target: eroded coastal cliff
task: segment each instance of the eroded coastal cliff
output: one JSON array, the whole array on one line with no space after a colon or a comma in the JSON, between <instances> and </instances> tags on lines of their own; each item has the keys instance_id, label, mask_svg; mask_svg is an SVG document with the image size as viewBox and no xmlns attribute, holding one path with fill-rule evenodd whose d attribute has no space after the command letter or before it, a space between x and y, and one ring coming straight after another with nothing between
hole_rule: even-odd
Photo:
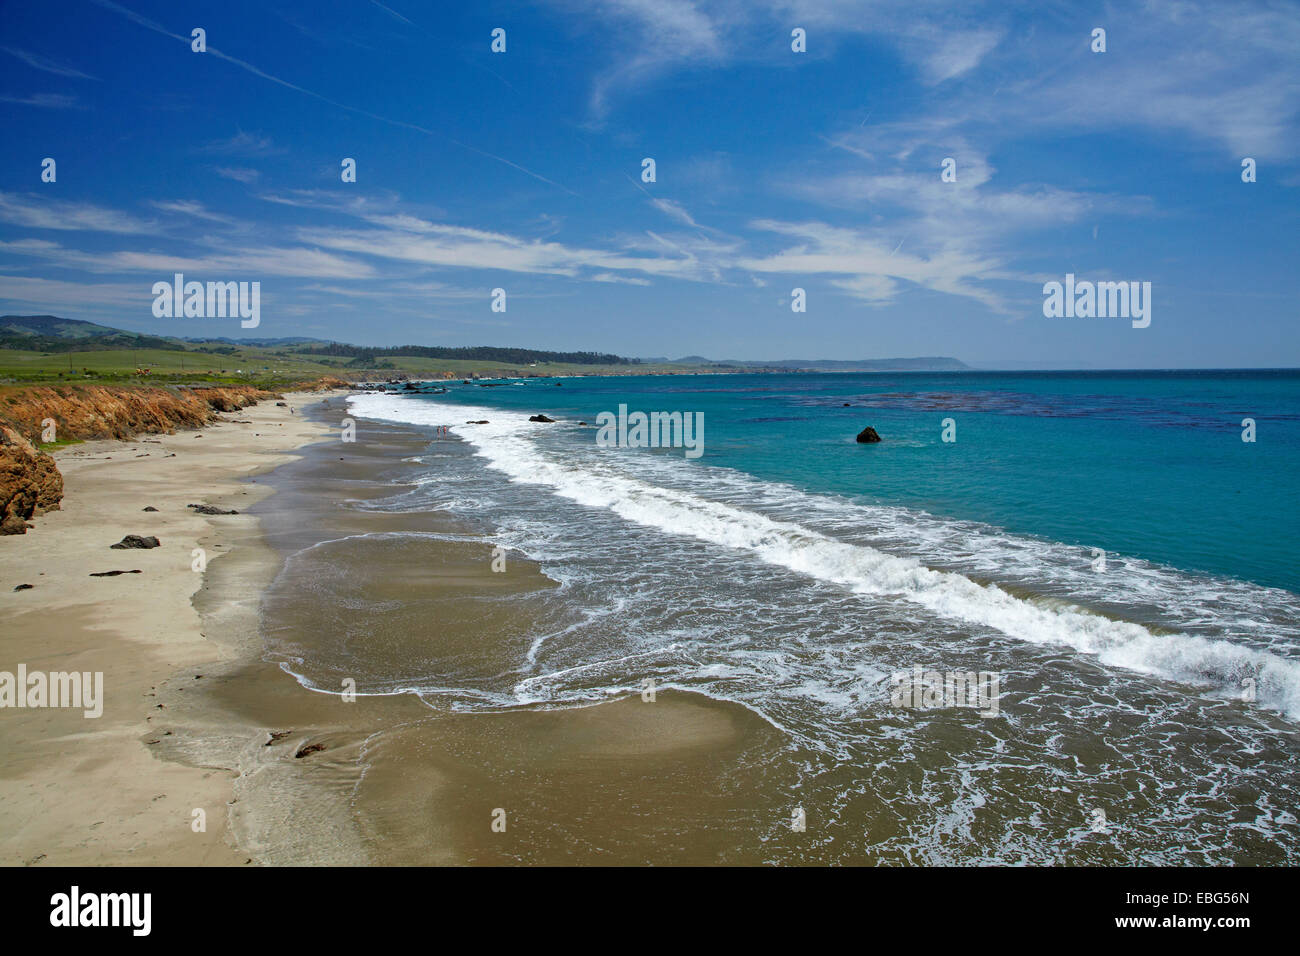
<instances>
[{"instance_id":1,"label":"eroded coastal cliff","mask_svg":"<svg viewBox=\"0 0 1300 956\"><path fill-rule=\"evenodd\" d=\"M199 428L213 421L220 412L232 412L264 400L281 398L278 393L246 384L205 387L145 387L78 385L21 387L0 391L0 534L25 534L29 519L59 507L63 494L63 479L53 458L40 447L50 443L102 439L127 439L142 433L169 433L179 428ZM297 391L347 386L342 380L324 379L292 386Z\"/></svg>"}]
</instances>

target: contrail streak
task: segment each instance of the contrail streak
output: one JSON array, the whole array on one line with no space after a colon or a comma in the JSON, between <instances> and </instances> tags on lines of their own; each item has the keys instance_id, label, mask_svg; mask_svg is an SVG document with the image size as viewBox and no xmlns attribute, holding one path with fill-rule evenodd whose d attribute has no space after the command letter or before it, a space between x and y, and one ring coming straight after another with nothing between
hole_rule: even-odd
<instances>
[{"instance_id":1,"label":"contrail streak","mask_svg":"<svg viewBox=\"0 0 1300 956\"><path fill-rule=\"evenodd\" d=\"M265 72L251 64L209 46L205 49L207 54L230 63L252 74L340 109L370 118L376 121L443 139L452 144L499 162L576 197L577 193L560 184L505 158L458 141L425 127L377 114L339 102ZM191 38L173 33L162 26L110 0L92 0L96 4L125 17L153 31L191 45Z\"/></svg>"}]
</instances>

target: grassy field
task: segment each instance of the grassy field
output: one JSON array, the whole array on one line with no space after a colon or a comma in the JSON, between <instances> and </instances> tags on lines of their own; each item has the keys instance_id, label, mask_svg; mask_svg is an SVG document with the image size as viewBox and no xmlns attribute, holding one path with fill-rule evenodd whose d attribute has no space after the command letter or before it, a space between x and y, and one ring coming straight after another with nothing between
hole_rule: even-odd
<instances>
[{"instance_id":1,"label":"grassy field","mask_svg":"<svg viewBox=\"0 0 1300 956\"><path fill-rule=\"evenodd\" d=\"M564 363L539 363L530 367L464 360L443 360L402 356L380 356L374 369L356 368L345 358L303 355L289 349L230 348L224 355L192 349L182 351L154 349L64 352L48 353L0 348L0 383L21 384L72 382L127 383L244 383L272 387L332 375L358 381L400 377L469 377L473 375L487 378L570 375L611 375L680 373L700 370L692 366L664 365L584 365Z\"/></svg>"},{"instance_id":2,"label":"grassy field","mask_svg":"<svg viewBox=\"0 0 1300 956\"><path fill-rule=\"evenodd\" d=\"M340 366L249 349L239 349L227 356L196 351L148 350L121 350L44 353L5 349L0 351L0 379L18 382L46 382L90 380L107 381L199 378L235 382L253 382L264 379L296 380L337 373ZM137 370L147 370L147 375L138 374Z\"/></svg>"}]
</instances>

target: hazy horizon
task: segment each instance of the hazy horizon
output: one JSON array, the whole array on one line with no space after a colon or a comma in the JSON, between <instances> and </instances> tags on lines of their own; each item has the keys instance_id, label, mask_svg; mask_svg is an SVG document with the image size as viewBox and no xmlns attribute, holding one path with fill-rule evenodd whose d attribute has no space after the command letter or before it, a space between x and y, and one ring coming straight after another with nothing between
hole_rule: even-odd
<instances>
[{"instance_id":1,"label":"hazy horizon","mask_svg":"<svg viewBox=\"0 0 1300 956\"><path fill-rule=\"evenodd\" d=\"M798 365L833 361L844 362L914 361L922 359L955 359L969 367L950 371L1249 371L1298 371L1300 366L1262 365L1112 366L1072 363L1066 360L1030 362L1007 360L1000 361L970 362L960 356L916 355L865 356L850 360L815 357L769 356L757 359L741 359L734 356L705 356L693 353L667 356L623 355L619 357L645 362L676 362L701 359L716 363L742 362ZM528 348L512 342L468 341L451 345L445 343L350 341L323 338L318 341L380 348L401 346ZM265 336L253 334L242 340L249 343L294 338L311 338L306 336ZM157 335L172 335L164 325L151 328L127 329L122 330ZM240 342L236 336L223 335L210 338L186 336L186 340ZM0 316L0 318L27 318L48 317L73 320L75 316L50 316L35 313ZM603 353L610 350L594 345L583 350ZM892 372L913 370L890 369ZM817 371L832 372L837 370L830 369Z\"/></svg>"}]
</instances>

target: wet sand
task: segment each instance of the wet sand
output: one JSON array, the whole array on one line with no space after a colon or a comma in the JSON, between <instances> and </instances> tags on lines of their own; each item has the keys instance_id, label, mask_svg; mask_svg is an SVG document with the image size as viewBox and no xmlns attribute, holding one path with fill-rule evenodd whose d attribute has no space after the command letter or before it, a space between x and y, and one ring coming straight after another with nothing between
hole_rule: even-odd
<instances>
[{"instance_id":1,"label":"wet sand","mask_svg":"<svg viewBox=\"0 0 1300 956\"><path fill-rule=\"evenodd\" d=\"M756 863L761 834L790 823L779 779L752 786L781 740L767 724L743 708L690 694L660 691L648 702L632 689L625 699L566 711L526 708L490 713L460 713L364 677L378 660L399 662L424 678L453 671L459 680L494 674L534 636L526 596L556 587L529 561L511 554L506 573L493 573L490 528L466 526L437 511L386 512L360 509L401 492L404 473L417 470L406 460L428 449L430 436L408 427L361 422L356 443L315 445L269 479L276 493L259 506L266 540L286 561L264 601L263 633L273 648L270 655L309 677L314 693L273 663L258 663L204 688L235 723L293 732L260 752L237 785L236 830L243 844L266 862L364 862L384 864ZM354 702L341 695L350 674L357 682ZM317 743L325 748L296 760L289 755ZM321 412L334 425L344 413L336 406Z\"/></svg>"},{"instance_id":2,"label":"wet sand","mask_svg":"<svg viewBox=\"0 0 1300 956\"><path fill-rule=\"evenodd\" d=\"M469 714L399 691L403 672L489 679L533 637L527 600L557 587L531 563L511 553L507 573L493 573L490 528L467 526L435 511L387 512L365 508L396 493L431 436L409 428L361 421L356 443L339 441L343 400L291 396L292 411L266 402L206 431L76 446L58 455L68 488L63 510L42 517L29 535L0 540L0 596L5 622L1 668L104 671L105 716L88 721L79 710L29 709L0 712L0 861L10 864L658 864L759 862L764 839L783 840L794 801L781 774L766 771L782 743L776 731L744 708L670 690L644 701L631 680L627 698L567 711L530 707ZM157 534L164 547L145 551L107 549L126 533ZM191 501L238 509L239 515L199 516L185 507ZM104 579L87 575L110 567L143 572ZM202 574L190 568L196 546L208 555ZM377 680L391 661L400 662L391 681ZM356 698L344 697L346 679L356 680ZM193 827L195 809L206 816L203 830ZM309 675L310 690L285 668Z\"/></svg>"}]
</instances>

